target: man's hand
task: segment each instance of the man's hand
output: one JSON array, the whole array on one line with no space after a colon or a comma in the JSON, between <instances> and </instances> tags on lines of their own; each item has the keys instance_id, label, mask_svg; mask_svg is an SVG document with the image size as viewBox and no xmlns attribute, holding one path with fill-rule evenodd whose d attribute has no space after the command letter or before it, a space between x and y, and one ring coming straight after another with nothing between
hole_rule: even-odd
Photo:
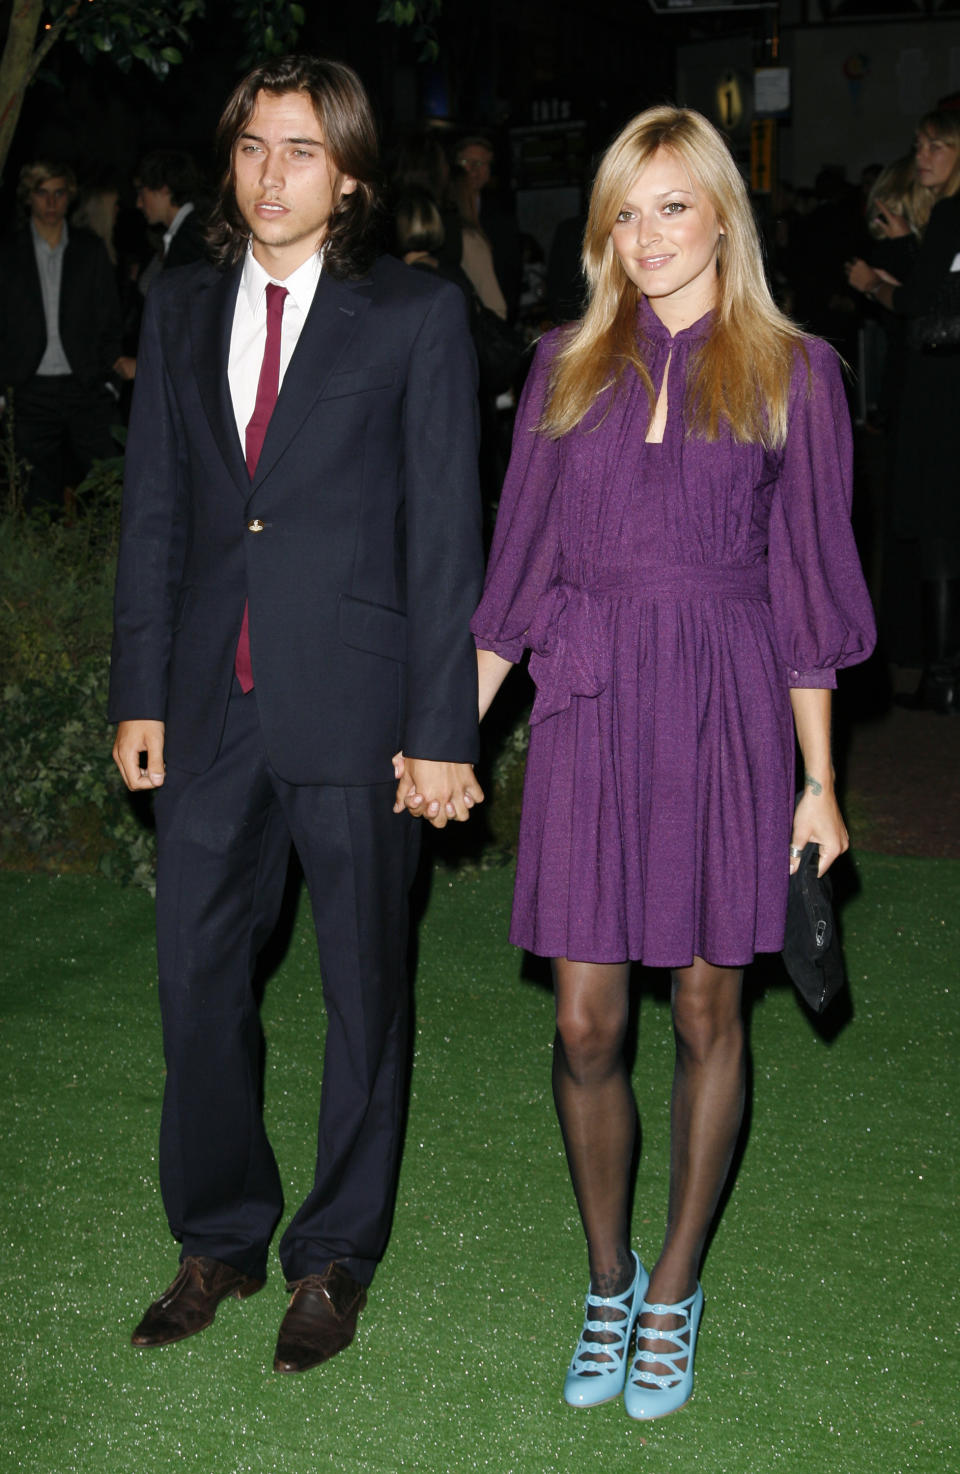
<instances>
[{"instance_id":1,"label":"man's hand","mask_svg":"<svg viewBox=\"0 0 960 1474\"><path fill-rule=\"evenodd\" d=\"M466 821L472 807L485 799L471 764L442 762L412 758L397 754L394 760L394 769L398 782L394 812L399 813L406 809L413 815L427 819L434 827L444 828L449 820Z\"/></svg>"},{"instance_id":2,"label":"man's hand","mask_svg":"<svg viewBox=\"0 0 960 1474\"><path fill-rule=\"evenodd\" d=\"M128 720L119 723L113 750L113 757L129 790L134 791L157 788L163 784L165 772L163 758L165 723L155 720Z\"/></svg>"}]
</instances>

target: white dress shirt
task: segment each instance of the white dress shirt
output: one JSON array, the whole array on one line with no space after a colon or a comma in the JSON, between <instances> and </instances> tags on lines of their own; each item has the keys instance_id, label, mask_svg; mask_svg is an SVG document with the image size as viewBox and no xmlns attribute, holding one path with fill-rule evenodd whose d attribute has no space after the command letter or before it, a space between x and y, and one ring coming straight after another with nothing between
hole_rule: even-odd
<instances>
[{"instance_id":1,"label":"white dress shirt","mask_svg":"<svg viewBox=\"0 0 960 1474\"><path fill-rule=\"evenodd\" d=\"M56 247L50 247L31 220L30 226L43 299L47 339L45 350L35 372L37 376L58 377L72 374L72 370L61 341L59 329L59 311L63 261L69 238L69 231L66 221L62 222L60 239Z\"/></svg>"},{"instance_id":2,"label":"white dress shirt","mask_svg":"<svg viewBox=\"0 0 960 1474\"><path fill-rule=\"evenodd\" d=\"M266 286L272 281L287 290L288 296L284 299L281 332L280 381L281 386L314 297L321 270L321 254L316 252L284 281L278 281L267 273L248 248L235 307L228 362L228 378L233 409L241 446L245 446L246 427L253 414L266 339Z\"/></svg>"},{"instance_id":3,"label":"white dress shirt","mask_svg":"<svg viewBox=\"0 0 960 1474\"><path fill-rule=\"evenodd\" d=\"M180 207L162 238L162 252L164 259L169 251L170 245L174 237L189 214L195 210L194 202L188 202Z\"/></svg>"}]
</instances>

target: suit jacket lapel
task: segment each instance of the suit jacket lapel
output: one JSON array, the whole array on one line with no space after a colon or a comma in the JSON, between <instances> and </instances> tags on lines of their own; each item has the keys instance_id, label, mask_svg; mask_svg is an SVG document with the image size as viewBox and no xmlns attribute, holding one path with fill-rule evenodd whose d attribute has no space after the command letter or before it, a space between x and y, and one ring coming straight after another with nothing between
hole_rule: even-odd
<instances>
[{"instance_id":1,"label":"suit jacket lapel","mask_svg":"<svg viewBox=\"0 0 960 1474\"><path fill-rule=\"evenodd\" d=\"M199 289L189 316L192 356L199 394L214 437L233 480L244 497L249 496L250 480L232 406L227 371L234 313L242 270L242 263Z\"/></svg>"},{"instance_id":2,"label":"suit jacket lapel","mask_svg":"<svg viewBox=\"0 0 960 1474\"><path fill-rule=\"evenodd\" d=\"M349 282L338 281L324 271L320 276L312 304L292 358L285 373L279 396L270 421L253 481L254 489L263 481L294 437L327 383L370 306L369 281Z\"/></svg>"},{"instance_id":3,"label":"suit jacket lapel","mask_svg":"<svg viewBox=\"0 0 960 1474\"><path fill-rule=\"evenodd\" d=\"M64 305L70 303L75 300L75 293L81 290L81 284L79 280L79 263L77 257L77 246L75 233L71 232L64 252L61 279L60 304L60 320L63 321L64 313Z\"/></svg>"}]
</instances>

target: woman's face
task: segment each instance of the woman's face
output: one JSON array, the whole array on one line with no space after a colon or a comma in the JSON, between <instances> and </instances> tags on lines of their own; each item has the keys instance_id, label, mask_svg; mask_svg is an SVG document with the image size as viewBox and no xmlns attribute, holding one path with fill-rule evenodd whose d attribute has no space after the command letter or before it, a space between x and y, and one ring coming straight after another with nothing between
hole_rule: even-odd
<instances>
[{"instance_id":1,"label":"woman's face","mask_svg":"<svg viewBox=\"0 0 960 1474\"><path fill-rule=\"evenodd\" d=\"M714 208L675 154L661 147L632 182L611 232L614 248L629 279L647 296L655 313L673 329L691 324L717 304L716 255L722 230Z\"/></svg>"},{"instance_id":2,"label":"woman's face","mask_svg":"<svg viewBox=\"0 0 960 1474\"><path fill-rule=\"evenodd\" d=\"M951 177L957 163L958 145L953 141L935 136L922 129L917 135L915 143L915 152L917 176L920 183L939 195Z\"/></svg>"}]
</instances>

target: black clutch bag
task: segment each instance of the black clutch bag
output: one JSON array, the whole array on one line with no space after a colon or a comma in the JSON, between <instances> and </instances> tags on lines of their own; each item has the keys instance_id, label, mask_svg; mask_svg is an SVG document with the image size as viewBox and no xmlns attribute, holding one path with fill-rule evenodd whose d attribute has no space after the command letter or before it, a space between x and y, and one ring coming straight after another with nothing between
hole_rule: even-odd
<instances>
[{"instance_id":1,"label":"black clutch bag","mask_svg":"<svg viewBox=\"0 0 960 1474\"><path fill-rule=\"evenodd\" d=\"M782 955L785 967L803 999L813 1011L822 1014L845 983L845 969L834 920L830 874L818 878L819 848L812 841L804 847L797 870L790 876L788 894L785 939Z\"/></svg>"}]
</instances>

